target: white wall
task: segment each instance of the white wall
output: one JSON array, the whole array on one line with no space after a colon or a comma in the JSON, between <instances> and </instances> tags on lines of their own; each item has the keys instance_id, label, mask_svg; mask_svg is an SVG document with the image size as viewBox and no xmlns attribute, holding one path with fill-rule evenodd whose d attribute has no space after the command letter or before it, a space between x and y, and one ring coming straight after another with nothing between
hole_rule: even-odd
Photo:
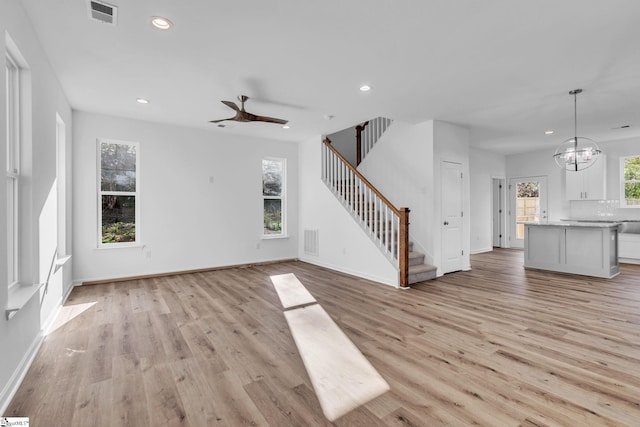
<instances>
[{"instance_id":1,"label":"white wall","mask_svg":"<svg viewBox=\"0 0 640 427\"><path fill-rule=\"evenodd\" d=\"M435 169L434 178L434 195L435 217L437 224L434 228L434 236L433 240L435 257L434 262L438 269L438 275L442 274L440 266L441 262L442 233L440 224L442 223L441 208L441 165L444 161L460 163L463 174L462 194L463 202L463 210L465 214L462 219L462 248L463 252L462 261L462 267L465 271L471 268L470 259L470 205L469 154L470 134L468 129L450 123L439 121L433 121L434 145L434 165Z\"/></svg>"},{"instance_id":2,"label":"white wall","mask_svg":"<svg viewBox=\"0 0 640 427\"><path fill-rule=\"evenodd\" d=\"M9 34L29 68L25 75L28 88L23 104L31 111L23 117L21 165L22 182L21 189L21 207L19 243L21 247L21 281L28 284L48 281L48 287L35 294L22 309L10 320L6 320L4 309L11 302L6 283L7 271L7 230L5 226L0 227L0 297L2 312L0 319L0 342L3 350L0 354L0 415L4 411L43 339L44 331L53 319L63 300L71 288L71 262L49 277L49 269L57 246L56 174L56 114L60 115L69 129L72 124L71 109L57 79L18 0L2 0L0 4L0 47L3 59L7 48L5 34ZM4 83L0 87L0 135L6 135L6 89ZM67 137L67 195L71 195L71 140ZM0 199L5 207L6 185L0 185ZM71 251L71 227L67 226L67 252ZM6 149L0 150L0 164L6 165ZM0 224L6 224L6 209L0 209ZM67 213L71 213L71 197L66 200ZM5 67L1 67L0 79L5 82ZM67 224L71 223L70 214L66 219Z\"/></svg>"},{"instance_id":3,"label":"white wall","mask_svg":"<svg viewBox=\"0 0 640 427\"><path fill-rule=\"evenodd\" d=\"M350 127L327 136L330 140L332 145L339 153L343 155L348 162L354 166L356 166L357 149L356 138L356 131L355 127Z\"/></svg>"},{"instance_id":4,"label":"white wall","mask_svg":"<svg viewBox=\"0 0 640 427\"><path fill-rule=\"evenodd\" d=\"M293 258L297 258L298 204L298 144L224 134L220 131L206 131L74 111L74 215L75 281L86 281L179 271ZM97 153L96 142L99 138L138 142L140 160L139 183L140 199L138 203L141 215L139 229L142 247L97 249ZM261 160L267 156L287 159L287 213L289 238L262 240L262 187Z\"/></svg>"},{"instance_id":5,"label":"white wall","mask_svg":"<svg viewBox=\"0 0 640 427\"><path fill-rule=\"evenodd\" d=\"M470 188L470 219L471 253L478 253L492 250L493 245L492 226L493 219L492 198L492 178L506 178L506 156L492 152L471 147L469 164Z\"/></svg>"},{"instance_id":6,"label":"white wall","mask_svg":"<svg viewBox=\"0 0 640 427\"><path fill-rule=\"evenodd\" d=\"M321 142L319 137L304 142L299 145L300 210L299 215L299 259L314 264L395 286L399 284L398 271L380 251L344 207L321 180ZM319 231L319 256L304 254L304 229Z\"/></svg>"},{"instance_id":7,"label":"white wall","mask_svg":"<svg viewBox=\"0 0 640 427\"><path fill-rule=\"evenodd\" d=\"M398 208L407 207L411 210L409 216L410 228L410 240L414 242L414 249L426 254L425 263L434 264L433 232L434 169L433 164L433 122L430 121L415 125L394 121L359 165L358 170Z\"/></svg>"}]
</instances>

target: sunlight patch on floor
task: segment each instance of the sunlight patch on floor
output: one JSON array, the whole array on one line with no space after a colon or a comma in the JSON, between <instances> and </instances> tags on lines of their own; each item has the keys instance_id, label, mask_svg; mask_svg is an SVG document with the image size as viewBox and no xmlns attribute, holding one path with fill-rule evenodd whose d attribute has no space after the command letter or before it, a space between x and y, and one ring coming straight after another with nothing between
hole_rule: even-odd
<instances>
[{"instance_id":1,"label":"sunlight patch on floor","mask_svg":"<svg viewBox=\"0 0 640 427\"><path fill-rule=\"evenodd\" d=\"M293 273L271 276L271 280L281 301L283 308L287 309L289 308L316 302L315 298L314 298Z\"/></svg>"},{"instance_id":2,"label":"sunlight patch on floor","mask_svg":"<svg viewBox=\"0 0 640 427\"><path fill-rule=\"evenodd\" d=\"M390 388L388 384L347 336L319 304L314 304L315 300L293 273L271 277L284 309L284 314L324 414L329 421L333 421L373 399L387 392ZM286 309L306 305L299 308Z\"/></svg>"},{"instance_id":3,"label":"sunlight patch on floor","mask_svg":"<svg viewBox=\"0 0 640 427\"><path fill-rule=\"evenodd\" d=\"M47 335L52 333L59 328L63 326L92 307L97 303L95 302L81 304L69 305L61 307L56 319L49 330L48 329Z\"/></svg>"}]
</instances>

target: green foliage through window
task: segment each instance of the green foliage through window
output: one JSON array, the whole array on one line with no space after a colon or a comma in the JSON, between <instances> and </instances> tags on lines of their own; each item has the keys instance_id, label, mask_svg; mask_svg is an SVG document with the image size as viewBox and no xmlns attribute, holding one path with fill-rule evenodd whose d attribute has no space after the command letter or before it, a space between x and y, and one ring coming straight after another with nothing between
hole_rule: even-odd
<instances>
[{"instance_id":1,"label":"green foliage through window","mask_svg":"<svg viewBox=\"0 0 640 427\"><path fill-rule=\"evenodd\" d=\"M530 181L531 182L517 182L517 198L524 198L539 197L539 189L538 182L534 182Z\"/></svg>"},{"instance_id":2,"label":"green foliage through window","mask_svg":"<svg viewBox=\"0 0 640 427\"><path fill-rule=\"evenodd\" d=\"M100 215L101 220L100 227L100 243L105 244L129 243L137 241L136 224L137 172L137 165L138 145L133 143L100 142L100 181L99 186L101 210Z\"/></svg>"},{"instance_id":3,"label":"green foliage through window","mask_svg":"<svg viewBox=\"0 0 640 427\"><path fill-rule=\"evenodd\" d=\"M623 165L624 205L629 206L640 206L640 156L638 157L630 157L622 159L624 163Z\"/></svg>"},{"instance_id":4,"label":"green foliage through window","mask_svg":"<svg viewBox=\"0 0 640 427\"><path fill-rule=\"evenodd\" d=\"M283 208L284 204L285 186L285 161L280 159L262 159L262 184L263 206L263 235L280 235L284 234Z\"/></svg>"}]
</instances>

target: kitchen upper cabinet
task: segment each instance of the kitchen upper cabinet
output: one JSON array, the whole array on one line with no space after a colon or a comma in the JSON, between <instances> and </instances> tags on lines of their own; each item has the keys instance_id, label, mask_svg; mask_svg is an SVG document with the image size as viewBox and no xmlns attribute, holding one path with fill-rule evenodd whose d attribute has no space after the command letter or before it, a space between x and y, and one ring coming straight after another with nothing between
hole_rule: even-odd
<instances>
[{"instance_id":1,"label":"kitchen upper cabinet","mask_svg":"<svg viewBox=\"0 0 640 427\"><path fill-rule=\"evenodd\" d=\"M601 200L606 199L606 156L600 155L598 160L590 167L581 171L566 171L566 198L569 200Z\"/></svg>"}]
</instances>

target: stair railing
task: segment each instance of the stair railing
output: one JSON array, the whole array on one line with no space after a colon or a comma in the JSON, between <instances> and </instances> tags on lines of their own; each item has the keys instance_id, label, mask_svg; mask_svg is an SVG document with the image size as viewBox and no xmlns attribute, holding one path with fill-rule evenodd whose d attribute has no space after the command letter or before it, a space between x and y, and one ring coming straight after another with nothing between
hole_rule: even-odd
<instances>
[{"instance_id":1,"label":"stair railing","mask_svg":"<svg viewBox=\"0 0 640 427\"><path fill-rule=\"evenodd\" d=\"M381 136L386 130L392 122L392 120L384 117L377 117L356 126L356 166L359 165L364 158L370 151Z\"/></svg>"},{"instance_id":2,"label":"stair railing","mask_svg":"<svg viewBox=\"0 0 640 427\"><path fill-rule=\"evenodd\" d=\"M409 224L409 208L397 208L391 203L352 165L332 146L329 138L325 138L322 147L322 178L326 185L351 213L380 249L395 265L399 272L400 286L404 287L408 286Z\"/></svg>"}]
</instances>

